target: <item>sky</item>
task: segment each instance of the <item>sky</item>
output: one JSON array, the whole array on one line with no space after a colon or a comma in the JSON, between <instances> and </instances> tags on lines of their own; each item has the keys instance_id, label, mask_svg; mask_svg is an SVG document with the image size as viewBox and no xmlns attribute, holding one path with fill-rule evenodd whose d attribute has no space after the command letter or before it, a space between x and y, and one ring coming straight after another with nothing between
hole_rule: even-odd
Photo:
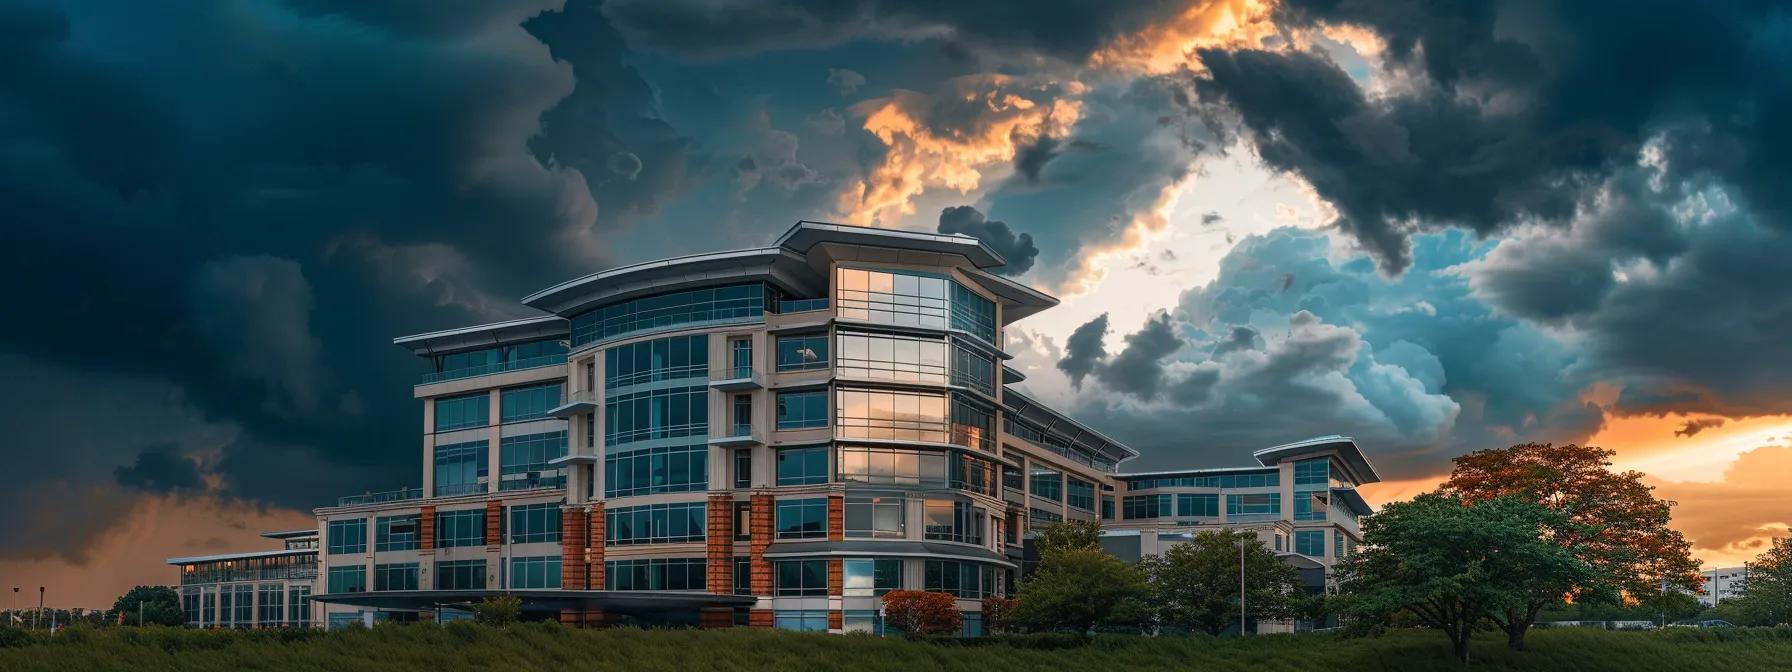
<instances>
[{"instance_id":1,"label":"sky","mask_svg":"<svg viewBox=\"0 0 1792 672\"><path fill-rule=\"evenodd\" d=\"M519 297L557 282L629 262L764 244L800 219L974 235L1005 256L1003 273L1062 298L1062 305L1008 329L1025 389L1143 453L1127 469L1242 466L1254 449L1329 433L1356 437L1386 481L1364 491L1378 504L1432 489L1463 453L1532 441L1603 445L1675 503L1675 522L1710 566L1741 564L1792 523L1792 348L1792 282L1792 16L1787 1L1560 3L1537 0L980 0L186 0L167 2L0 0L0 275L11 325L0 332L0 511L0 587L43 585L57 606L104 607L131 585L177 580L163 558L269 548L260 531L311 526L309 510L342 495L419 485L420 405L408 393L425 364L390 344L392 337L527 315Z\"/></svg>"}]
</instances>

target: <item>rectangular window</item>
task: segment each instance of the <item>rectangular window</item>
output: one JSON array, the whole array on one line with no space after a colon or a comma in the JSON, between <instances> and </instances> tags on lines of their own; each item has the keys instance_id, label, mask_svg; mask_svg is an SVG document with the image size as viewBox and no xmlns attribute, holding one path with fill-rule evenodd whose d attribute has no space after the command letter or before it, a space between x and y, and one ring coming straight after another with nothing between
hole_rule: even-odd
<instances>
[{"instance_id":1,"label":"rectangular window","mask_svg":"<svg viewBox=\"0 0 1792 672\"><path fill-rule=\"evenodd\" d=\"M510 580L512 587L520 589L548 589L561 587L561 569L562 559L558 556L536 556L532 557L516 557L511 559L510 572Z\"/></svg>"},{"instance_id":2,"label":"rectangular window","mask_svg":"<svg viewBox=\"0 0 1792 672\"><path fill-rule=\"evenodd\" d=\"M1031 489L1029 494L1054 502L1063 502L1063 475L1056 471L1035 467L1031 470L1030 483Z\"/></svg>"},{"instance_id":3,"label":"rectangular window","mask_svg":"<svg viewBox=\"0 0 1792 672\"><path fill-rule=\"evenodd\" d=\"M947 344L941 337L930 339L905 335L864 333L843 331L837 334L838 348L835 361L837 375L844 378L883 380L904 383L943 385L948 384L948 367Z\"/></svg>"},{"instance_id":4,"label":"rectangular window","mask_svg":"<svg viewBox=\"0 0 1792 672\"><path fill-rule=\"evenodd\" d=\"M1341 559L1347 556L1345 554L1346 546L1345 537L1343 531L1334 531L1333 556Z\"/></svg>"},{"instance_id":5,"label":"rectangular window","mask_svg":"<svg viewBox=\"0 0 1792 672\"><path fill-rule=\"evenodd\" d=\"M610 390L651 382L692 378L704 378L708 376L708 335L700 334L657 339L616 346L605 350L605 389Z\"/></svg>"},{"instance_id":6,"label":"rectangular window","mask_svg":"<svg viewBox=\"0 0 1792 672\"><path fill-rule=\"evenodd\" d=\"M1192 494L1180 493L1176 495L1177 501L1177 517L1219 517L1219 494Z\"/></svg>"},{"instance_id":7,"label":"rectangular window","mask_svg":"<svg viewBox=\"0 0 1792 672\"><path fill-rule=\"evenodd\" d=\"M365 565L353 565L351 566L333 566L328 568L327 577L327 583L330 593L337 594L363 592L367 591L366 569Z\"/></svg>"},{"instance_id":8,"label":"rectangular window","mask_svg":"<svg viewBox=\"0 0 1792 672\"><path fill-rule=\"evenodd\" d=\"M1196 476L1133 478L1127 480L1127 490L1139 490L1166 487L1221 488L1241 488L1274 487L1280 485L1279 473L1274 471L1265 473L1233 474L1218 476Z\"/></svg>"},{"instance_id":9,"label":"rectangular window","mask_svg":"<svg viewBox=\"0 0 1792 672\"><path fill-rule=\"evenodd\" d=\"M1260 493L1256 494L1226 495L1227 514L1229 518L1236 516L1262 516L1277 515L1281 513L1280 502L1280 493Z\"/></svg>"},{"instance_id":10,"label":"rectangular window","mask_svg":"<svg viewBox=\"0 0 1792 672\"><path fill-rule=\"evenodd\" d=\"M735 556L733 564L733 593L737 595L752 595L751 578L751 558L747 556Z\"/></svg>"},{"instance_id":11,"label":"rectangular window","mask_svg":"<svg viewBox=\"0 0 1792 672\"><path fill-rule=\"evenodd\" d=\"M606 534L605 545L610 546L695 542L705 541L707 504L703 502L685 502L614 508L606 511Z\"/></svg>"},{"instance_id":12,"label":"rectangular window","mask_svg":"<svg viewBox=\"0 0 1792 672\"><path fill-rule=\"evenodd\" d=\"M994 408L982 401L961 393L956 393L951 396L951 443L993 453L995 449L994 420L996 416Z\"/></svg>"},{"instance_id":13,"label":"rectangular window","mask_svg":"<svg viewBox=\"0 0 1792 672\"><path fill-rule=\"evenodd\" d=\"M509 507L509 521L508 532L512 544L534 543L558 543L561 539L562 513L559 505L551 503L520 505Z\"/></svg>"},{"instance_id":14,"label":"rectangular window","mask_svg":"<svg viewBox=\"0 0 1792 672\"><path fill-rule=\"evenodd\" d=\"M991 344L996 343L995 328L995 307L993 302L977 294L968 288L956 282L950 282L951 290L951 328L969 333Z\"/></svg>"},{"instance_id":15,"label":"rectangular window","mask_svg":"<svg viewBox=\"0 0 1792 672\"><path fill-rule=\"evenodd\" d=\"M781 393L776 396L777 410L776 427L780 430L789 430L826 427L828 422L827 413L827 390L816 390L803 392Z\"/></svg>"},{"instance_id":16,"label":"rectangular window","mask_svg":"<svg viewBox=\"0 0 1792 672\"><path fill-rule=\"evenodd\" d=\"M379 552L416 550L418 546L419 516L415 514L375 518L376 533L375 551Z\"/></svg>"},{"instance_id":17,"label":"rectangular window","mask_svg":"<svg viewBox=\"0 0 1792 672\"><path fill-rule=\"evenodd\" d=\"M1293 519L1297 521L1326 521L1329 507L1329 491L1299 491L1294 494L1294 506Z\"/></svg>"},{"instance_id":18,"label":"rectangular window","mask_svg":"<svg viewBox=\"0 0 1792 672\"><path fill-rule=\"evenodd\" d=\"M623 591L667 590L674 591L706 591L707 561L703 558L657 558L614 561L606 562L605 589Z\"/></svg>"},{"instance_id":19,"label":"rectangular window","mask_svg":"<svg viewBox=\"0 0 1792 672\"><path fill-rule=\"evenodd\" d=\"M848 496L844 503L844 537L890 538L897 539L906 538L905 525L905 499L901 496Z\"/></svg>"},{"instance_id":20,"label":"rectangular window","mask_svg":"<svg viewBox=\"0 0 1792 672\"><path fill-rule=\"evenodd\" d=\"M609 396L605 406L606 419L605 430L605 446L614 446L639 441L685 437L707 437L709 429L709 394L707 386L688 386L648 390Z\"/></svg>"},{"instance_id":21,"label":"rectangular window","mask_svg":"<svg viewBox=\"0 0 1792 672\"><path fill-rule=\"evenodd\" d=\"M433 448L435 474L433 495L439 497L471 494L485 491L487 487L480 481L489 477L488 440L481 439L475 441L438 445Z\"/></svg>"},{"instance_id":22,"label":"rectangular window","mask_svg":"<svg viewBox=\"0 0 1792 672\"><path fill-rule=\"evenodd\" d=\"M843 615L843 624L844 632L850 633L857 632L878 636L884 635L882 624L878 611L872 610L844 610Z\"/></svg>"},{"instance_id":23,"label":"rectangular window","mask_svg":"<svg viewBox=\"0 0 1792 672\"><path fill-rule=\"evenodd\" d=\"M367 545L367 521L364 517L355 519L330 521L327 527L328 535L328 554L333 555L366 553Z\"/></svg>"},{"instance_id":24,"label":"rectangular window","mask_svg":"<svg viewBox=\"0 0 1792 672\"><path fill-rule=\"evenodd\" d=\"M183 619L188 626L197 626L201 623L200 602L200 588L195 586L189 586L182 589L182 603Z\"/></svg>"},{"instance_id":25,"label":"rectangular window","mask_svg":"<svg viewBox=\"0 0 1792 672\"><path fill-rule=\"evenodd\" d=\"M782 561L775 562L775 595L780 596L820 596L824 597L828 595L828 560L824 559L814 560Z\"/></svg>"},{"instance_id":26,"label":"rectangular window","mask_svg":"<svg viewBox=\"0 0 1792 672\"><path fill-rule=\"evenodd\" d=\"M952 342L951 359L951 383L984 393L985 395L994 396L997 383L997 366L994 360L978 351L965 346L958 339Z\"/></svg>"},{"instance_id":27,"label":"rectangular window","mask_svg":"<svg viewBox=\"0 0 1792 672\"><path fill-rule=\"evenodd\" d=\"M752 436L752 396L748 394L738 394L733 396L732 403L732 413L730 435L735 437Z\"/></svg>"},{"instance_id":28,"label":"rectangular window","mask_svg":"<svg viewBox=\"0 0 1792 672\"><path fill-rule=\"evenodd\" d=\"M995 590L995 584L993 568L977 564L951 561L927 560L924 567L924 591L945 592L961 598L976 599L993 595Z\"/></svg>"},{"instance_id":29,"label":"rectangular window","mask_svg":"<svg viewBox=\"0 0 1792 672\"><path fill-rule=\"evenodd\" d=\"M240 627L249 627L253 623L255 615L253 602L255 587L249 584L238 584L234 586L235 592L235 613L234 617L236 624Z\"/></svg>"},{"instance_id":30,"label":"rectangular window","mask_svg":"<svg viewBox=\"0 0 1792 672\"><path fill-rule=\"evenodd\" d=\"M901 559L849 559L843 561L843 595L847 597L874 597L881 596L889 591L901 589Z\"/></svg>"},{"instance_id":31,"label":"rectangular window","mask_svg":"<svg viewBox=\"0 0 1792 672\"><path fill-rule=\"evenodd\" d=\"M419 590L420 563L412 562L408 563L382 564L376 565L374 574L376 591L402 591Z\"/></svg>"},{"instance_id":32,"label":"rectangular window","mask_svg":"<svg viewBox=\"0 0 1792 672\"><path fill-rule=\"evenodd\" d=\"M1299 554L1317 558L1325 557L1325 532L1321 530L1297 530L1294 534L1294 551Z\"/></svg>"},{"instance_id":33,"label":"rectangular window","mask_svg":"<svg viewBox=\"0 0 1792 672\"><path fill-rule=\"evenodd\" d=\"M208 625L217 624L217 603L218 593L215 591L207 591L202 594L202 622Z\"/></svg>"},{"instance_id":34,"label":"rectangular window","mask_svg":"<svg viewBox=\"0 0 1792 672\"><path fill-rule=\"evenodd\" d=\"M774 614L774 628L784 630L822 632L828 631L828 610L776 610Z\"/></svg>"},{"instance_id":35,"label":"rectangular window","mask_svg":"<svg viewBox=\"0 0 1792 672\"><path fill-rule=\"evenodd\" d=\"M1072 477L1067 476L1065 481L1067 497L1066 503L1071 507L1091 512L1095 510L1095 484Z\"/></svg>"},{"instance_id":36,"label":"rectangular window","mask_svg":"<svg viewBox=\"0 0 1792 672\"><path fill-rule=\"evenodd\" d=\"M281 625L284 614L283 601L284 593L282 584L276 583L258 585L257 616L256 625L263 627L277 627Z\"/></svg>"},{"instance_id":37,"label":"rectangular window","mask_svg":"<svg viewBox=\"0 0 1792 672\"><path fill-rule=\"evenodd\" d=\"M1029 508L1029 520L1034 523L1047 524L1063 522L1064 518L1061 513L1035 507Z\"/></svg>"},{"instance_id":38,"label":"rectangular window","mask_svg":"<svg viewBox=\"0 0 1792 672\"><path fill-rule=\"evenodd\" d=\"M1103 495L1101 499L1101 518L1105 520L1110 520L1114 519L1116 514L1115 509L1115 499L1111 496Z\"/></svg>"},{"instance_id":39,"label":"rectangular window","mask_svg":"<svg viewBox=\"0 0 1792 672\"><path fill-rule=\"evenodd\" d=\"M681 446L664 446L626 451L605 451L605 498L611 498L660 493L705 491L708 486L708 447L705 443Z\"/></svg>"},{"instance_id":40,"label":"rectangular window","mask_svg":"<svg viewBox=\"0 0 1792 672\"><path fill-rule=\"evenodd\" d=\"M672 292L623 301L603 306L572 317L569 322L573 347L638 332L661 330L680 325L718 324L762 321L768 299L776 306L777 291L762 282L734 285Z\"/></svg>"},{"instance_id":41,"label":"rectangular window","mask_svg":"<svg viewBox=\"0 0 1792 672\"><path fill-rule=\"evenodd\" d=\"M287 621L290 626L301 627L309 627L311 618L310 597L312 590L311 586L295 586L288 586L288 616Z\"/></svg>"},{"instance_id":42,"label":"rectangular window","mask_svg":"<svg viewBox=\"0 0 1792 672\"><path fill-rule=\"evenodd\" d=\"M434 426L436 433L466 428L485 426L489 424L489 392L479 392L464 396L435 399L434 404Z\"/></svg>"},{"instance_id":43,"label":"rectangular window","mask_svg":"<svg viewBox=\"0 0 1792 672\"><path fill-rule=\"evenodd\" d=\"M753 373L752 342L749 338L730 339L730 354L729 369L722 372L721 379L743 379L752 377Z\"/></svg>"},{"instance_id":44,"label":"rectangular window","mask_svg":"<svg viewBox=\"0 0 1792 672\"><path fill-rule=\"evenodd\" d=\"M806 499L780 500L776 504L777 539L827 538L827 497Z\"/></svg>"},{"instance_id":45,"label":"rectangular window","mask_svg":"<svg viewBox=\"0 0 1792 672\"><path fill-rule=\"evenodd\" d=\"M962 542L960 543L983 544L984 512L967 503L948 500L926 500L925 505L925 523L924 538L930 540Z\"/></svg>"},{"instance_id":46,"label":"rectangular window","mask_svg":"<svg viewBox=\"0 0 1792 672\"><path fill-rule=\"evenodd\" d=\"M1329 486L1330 478L1329 473L1330 458L1320 458L1316 459L1299 461L1294 464L1294 484L1297 489L1311 489L1303 486L1317 486L1323 488Z\"/></svg>"},{"instance_id":47,"label":"rectangular window","mask_svg":"<svg viewBox=\"0 0 1792 672\"><path fill-rule=\"evenodd\" d=\"M950 281L942 276L839 267L837 271L836 288L836 302L839 318L892 325L943 330L949 328L947 288Z\"/></svg>"},{"instance_id":48,"label":"rectangular window","mask_svg":"<svg viewBox=\"0 0 1792 672\"><path fill-rule=\"evenodd\" d=\"M564 487L564 468L551 468L548 461L567 456L567 431L561 430L534 434L504 437L500 439L500 490L517 490Z\"/></svg>"},{"instance_id":49,"label":"rectangular window","mask_svg":"<svg viewBox=\"0 0 1792 672\"><path fill-rule=\"evenodd\" d=\"M826 445L816 447L784 449L778 450L776 456L777 486L783 486L821 484L829 482L828 455L829 449Z\"/></svg>"},{"instance_id":50,"label":"rectangular window","mask_svg":"<svg viewBox=\"0 0 1792 672\"><path fill-rule=\"evenodd\" d=\"M487 544L486 536L485 509L442 511L436 512L436 548L483 546Z\"/></svg>"},{"instance_id":51,"label":"rectangular window","mask_svg":"<svg viewBox=\"0 0 1792 672\"><path fill-rule=\"evenodd\" d=\"M503 390L500 395L500 422L505 423L536 419L546 417L547 412L560 405L562 396L562 386L559 382L541 385L507 389Z\"/></svg>"},{"instance_id":52,"label":"rectangular window","mask_svg":"<svg viewBox=\"0 0 1792 672\"><path fill-rule=\"evenodd\" d=\"M750 501L738 501L733 503L734 521L734 541L746 541L751 539L751 516L752 506Z\"/></svg>"},{"instance_id":53,"label":"rectangular window","mask_svg":"<svg viewBox=\"0 0 1792 672\"><path fill-rule=\"evenodd\" d=\"M807 335L779 337L776 342L777 356L776 369L781 372L824 369L829 367L829 357L828 336L824 333Z\"/></svg>"},{"instance_id":54,"label":"rectangular window","mask_svg":"<svg viewBox=\"0 0 1792 672\"><path fill-rule=\"evenodd\" d=\"M436 590L462 590L483 589L487 588L486 560L458 560L456 561L437 561L436 566Z\"/></svg>"},{"instance_id":55,"label":"rectangular window","mask_svg":"<svg viewBox=\"0 0 1792 672\"><path fill-rule=\"evenodd\" d=\"M734 489L751 489L752 455L751 449L743 448L734 451Z\"/></svg>"},{"instance_id":56,"label":"rectangular window","mask_svg":"<svg viewBox=\"0 0 1792 672\"><path fill-rule=\"evenodd\" d=\"M1176 516L1174 506L1174 496L1170 494L1160 494L1158 495L1141 495L1125 496L1122 500L1122 518L1128 520Z\"/></svg>"},{"instance_id":57,"label":"rectangular window","mask_svg":"<svg viewBox=\"0 0 1792 672\"><path fill-rule=\"evenodd\" d=\"M837 391L838 405L835 432L837 436L847 437L944 443L951 441L946 395L934 393L841 389Z\"/></svg>"}]
</instances>

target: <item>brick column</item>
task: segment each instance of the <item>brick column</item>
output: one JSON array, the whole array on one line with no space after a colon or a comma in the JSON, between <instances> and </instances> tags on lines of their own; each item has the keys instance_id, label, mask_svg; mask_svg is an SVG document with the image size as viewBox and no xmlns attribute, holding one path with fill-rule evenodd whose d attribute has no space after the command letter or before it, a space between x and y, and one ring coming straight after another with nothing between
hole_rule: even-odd
<instances>
[{"instance_id":1,"label":"brick column","mask_svg":"<svg viewBox=\"0 0 1792 672\"><path fill-rule=\"evenodd\" d=\"M712 495L708 498L707 561L707 591L714 594L729 594L733 592L733 500L731 495ZM732 616L728 616L730 626Z\"/></svg>"},{"instance_id":2,"label":"brick column","mask_svg":"<svg viewBox=\"0 0 1792 672\"><path fill-rule=\"evenodd\" d=\"M752 594L762 596L771 596L773 591L773 574L771 563L764 558L764 553L773 540L775 533L775 505L772 495L752 495L751 500L751 541L750 560Z\"/></svg>"},{"instance_id":3,"label":"brick column","mask_svg":"<svg viewBox=\"0 0 1792 672\"><path fill-rule=\"evenodd\" d=\"M701 609L699 617L699 626L703 629L725 629L733 627L733 609L724 607L720 608L710 607Z\"/></svg>"},{"instance_id":4,"label":"brick column","mask_svg":"<svg viewBox=\"0 0 1792 672\"><path fill-rule=\"evenodd\" d=\"M582 509L562 509L561 545L562 549L562 588L569 590L588 590L585 552L587 547L587 512ZM563 611L563 622L566 615Z\"/></svg>"},{"instance_id":5,"label":"brick column","mask_svg":"<svg viewBox=\"0 0 1792 672\"><path fill-rule=\"evenodd\" d=\"M605 505L600 502L592 505L587 522L587 542L584 555L589 569L588 587L592 590L603 590L606 586L605 550L606 528Z\"/></svg>"},{"instance_id":6,"label":"brick column","mask_svg":"<svg viewBox=\"0 0 1792 672\"><path fill-rule=\"evenodd\" d=\"M844 496L830 496L827 500L827 532L829 541L844 541Z\"/></svg>"},{"instance_id":7,"label":"brick column","mask_svg":"<svg viewBox=\"0 0 1792 672\"><path fill-rule=\"evenodd\" d=\"M831 610L828 614L828 626L830 630L843 630L843 611L839 610Z\"/></svg>"},{"instance_id":8,"label":"brick column","mask_svg":"<svg viewBox=\"0 0 1792 672\"><path fill-rule=\"evenodd\" d=\"M419 549L426 552L435 550L435 507L431 505L421 506L418 523Z\"/></svg>"},{"instance_id":9,"label":"brick column","mask_svg":"<svg viewBox=\"0 0 1792 672\"><path fill-rule=\"evenodd\" d=\"M495 549L502 544L501 526L503 511L500 501L488 501L486 507L485 523L486 527L486 543L489 548Z\"/></svg>"},{"instance_id":10,"label":"brick column","mask_svg":"<svg viewBox=\"0 0 1792 672\"><path fill-rule=\"evenodd\" d=\"M775 623L774 619L774 615L771 610L755 609L750 612L749 619L749 627L766 629L773 628Z\"/></svg>"},{"instance_id":11,"label":"brick column","mask_svg":"<svg viewBox=\"0 0 1792 672\"><path fill-rule=\"evenodd\" d=\"M841 596L843 593L843 559L837 558L830 558L828 561L828 593L831 596Z\"/></svg>"}]
</instances>

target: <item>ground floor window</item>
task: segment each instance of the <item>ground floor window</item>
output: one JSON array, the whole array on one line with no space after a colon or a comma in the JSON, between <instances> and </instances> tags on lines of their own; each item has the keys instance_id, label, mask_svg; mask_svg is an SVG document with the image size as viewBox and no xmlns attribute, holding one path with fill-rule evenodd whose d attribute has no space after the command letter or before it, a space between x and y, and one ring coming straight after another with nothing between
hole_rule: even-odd
<instances>
[{"instance_id":1,"label":"ground floor window","mask_svg":"<svg viewBox=\"0 0 1792 672\"><path fill-rule=\"evenodd\" d=\"M774 613L774 627L778 629L805 631L817 631L824 632L828 630L828 610L779 610Z\"/></svg>"},{"instance_id":2,"label":"ground floor window","mask_svg":"<svg viewBox=\"0 0 1792 672\"><path fill-rule=\"evenodd\" d=\"M983 616L979 613L966 613L961 615L962 631L962 635L966 637L980 637L984 635L983 624Z\"/></svg>"},{"instance_id":3,"label":"ground floor window","mask_svg":"<svg viewBox=\"0 0 1792 672\"><path fill-rule=\"evenodd\" d=\"M848 610L843 613L843 627L846 632L863 632L875 635L883 635L883 624L878 612L874 610Z\"/></svg>"}]
</instances>

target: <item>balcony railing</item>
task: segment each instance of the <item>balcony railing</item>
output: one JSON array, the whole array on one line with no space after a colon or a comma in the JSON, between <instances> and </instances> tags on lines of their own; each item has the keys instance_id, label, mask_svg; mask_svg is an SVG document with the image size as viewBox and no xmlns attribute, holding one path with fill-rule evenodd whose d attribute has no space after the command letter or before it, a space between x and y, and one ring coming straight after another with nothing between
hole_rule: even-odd
<instances>
[{"instance_id":1,"label":"balcony railing","mask_svg":"<svg viewBox=\"0 0 1792 672\"><path fill-rule=\"evenodd\" d=\"M398 490L342 497L338 498L338 506L349 506L418 499L423 497L423 488L404 488Z\"/></svg>"},{"instance_id":2,"label":"balcony railing","mask_svg":"<svg viewBox=\"0 0 1792 672\"><path fill-rule=\"evenodd\" d=\"M420 384L426 384L512 371L566 364L567 354L555 354L531 358L489 364L446 371L425 373Z\"/></svg>"},{"instance_id":3,"label":"balcony railing","mask_svg":"<svg viewBox=\"0 0 1792 672\"><path fill-rule=\"evenodd\" d=\"M747 437L752 435L752 425L749 423L741 423L739 424L734 424L731 428L728 436L733 437Z\"/></svg>"},{"instance_id":4,"label":"balcony railing","mask_svg":"<svg viewBox=\"0 0 1792 672\"><path fill-rule=\"evenodd\" d=\"M488 483L460 483L458 484L436 484L434 490L434 497L445 497L484 493L488 491Z\"/></svg>"},{"instance_id":5,"label":"balcony railing","mask_svg":"<svg viewBox=\"0 0 1792 672\"><path fill-rule=\"evenodd\" d=\"M785 300L778 302L778 312L782 314L826 310L829 306L829 298L815 298L813 299Z\"/></svg>"},{"instance_id":6,"label":"balcony railing","mask_svg":"<svg viewBox=\"0 0 1792 672\"><path fill-rule=\"evenodd\" d=\"M716 389L726 391L756 389L762 385L762 377L759 371L751 366L727 366L714 369L710 373L709 384Z\"/></svg>"}]
</instances>

